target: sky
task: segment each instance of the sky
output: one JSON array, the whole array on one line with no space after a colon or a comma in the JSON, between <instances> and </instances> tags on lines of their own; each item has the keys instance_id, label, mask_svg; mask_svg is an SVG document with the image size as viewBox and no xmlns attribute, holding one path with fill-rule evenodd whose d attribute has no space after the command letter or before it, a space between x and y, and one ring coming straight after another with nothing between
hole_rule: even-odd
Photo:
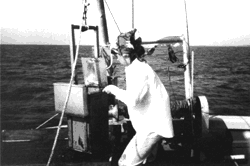
<instances>
[{"instance_id":1,"label":"sky","mask_svg":"<svg viewBox=\"0 0 250 166\"><path fill-rule=\"evenodd\" d=\"M1 44L49 44L68 45L70 42L70 24L80 25L82 22L82 15L83 9L82 0L0 0L1 10L0 9L1 40ZM228 46L250 45L250 24L249 20L250 12L249 8L250 4L250 0L186 0L188 23L189 37L190 45L205 45ZM184 0L156 0L152 1L146 0L134 0L134 9L135 26L139 31L141 36L144 41L148 41L157 40L169 36L180 36L186 33L186 20ZM121 32L126 32L132 29L132 0L106 0L110 9ZM115 42L116 38L120 33L104 1L107 20L109 40L111 43ZM98 17L94 0L88 0L89 5L87 15L87 21L88 25L98 25ZM89 31L81 34L81 44L94 44L95 40L95 36L93 32ZM76 39L79 39L79 33L76 32Z\"/></svg>"}]
</instances>

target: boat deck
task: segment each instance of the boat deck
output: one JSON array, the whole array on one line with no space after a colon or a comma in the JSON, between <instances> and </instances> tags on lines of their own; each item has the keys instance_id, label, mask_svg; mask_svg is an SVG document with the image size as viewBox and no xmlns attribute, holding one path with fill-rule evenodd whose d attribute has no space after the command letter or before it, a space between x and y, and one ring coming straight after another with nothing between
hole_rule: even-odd
<instances>
[{"instance_id":1,"label":"boat deck","mask_svg":"<svg viewBox=\"0 0 250 166\"><path fill-rule=\"evenodd\" d=\"M152 163L148 163L149 166L167 165L174 166L174 165L187 166L199 165L206 166L230 166L236 165L245 166L249 164L249 156L250 152L249 150L250 142L249 138L250 134L249 125L245 125L245 128L242 128L246 121L249 123L249 119L242 118L236 123L233 117L234 121L231 121L232 117L215 116L210 118L209 123L210 129L210 134L208 134L201 140L196 142L196 147L202 149L202 153L200 155L198 161L196 157L190 158L190 150L180 149L171 150L163 145L158 152L157 159ZM14 130L2 131L1 150L1 165L5 166L30 165L45 165L48 161L56 132L55 128L51 129L27 130ZM58 139L57 145L50 165L89 166L111 166L116 165L118 160L127 144L125 140L117 144L111 143L110 151L113 151L106 154L92 155L72 150L68 146L68 130L66 125L65 127L61 129ZM235 160L235 161L225 158L225 154L229 155L229 154L241 156L244 156L244 160ZM110 156L113 156L113 163L109 162ZM237 129L240 125L241 129ZM125 139L129 142L129 138Z\"/></svg>"},{"instance_id":2,"label":"boat deck","mask_svg":"<svg viewBox=\"0 0 250 166\"><path fill-rule=\"evenodd\" d=\"M2 166L32 165L38 166L41 165L46 165L48 160L52 145L53 142L46 142L41 143L37 141L33 142L11 143L4 143L2 147L2 159L1 164ZM108 155L90 157L90 156L83 153L73 151L67 148L67 142L60 140L58 143L50 165L54 165L77 166L112 166L113 164L108 161ZM226 165L236 165L231 161L227 160L227 161L220 160L216 161L207 161L197 162L193 161L189 158L184 157L183 154L176 152L170 152L166 153L162 152L158 154L157 160L152 163L146 164L154 166L163 165L181 165L185 166L198 165L210 166L215 165L221 166Z\"/></svg>"},{"instance_id":3,"label":"boat deck","mask_svg":"<svg viewBox=\"0 0 250 166\"><path fill-rule=\"evenodd\" d=\"M50 154L54 139L53 138L55 134L55 130L48 130L40 131L32 130L29 132L20 131L18 134L19 141L15 139L15 134L10 132L13 141L3 141L1 144L1 165L5 166L30 165L38 166L42 165L46 165ZM68 148L67 129L62 129L60 134L54 154L50 165L82 166L112 166L115 165L108 161L110 157L108 154L96 155L91 155L74 151ZM198 162L191 158L182 151L165 151L161 150L163 151L159 151L156 161L152 163L146 164L154 166L163 165L171 165L190 166L197 165L212 166L235 165L234 161L217 159L213 160L206 160ZM121 146L121 149L116 150L116 155L112 155L116 164L122 151L125 146ZM22 141L20 138L21 133L27 133L22 137L26 137ZM4 135L8 135L7 133Z\"/></svg>"}]
</instances>

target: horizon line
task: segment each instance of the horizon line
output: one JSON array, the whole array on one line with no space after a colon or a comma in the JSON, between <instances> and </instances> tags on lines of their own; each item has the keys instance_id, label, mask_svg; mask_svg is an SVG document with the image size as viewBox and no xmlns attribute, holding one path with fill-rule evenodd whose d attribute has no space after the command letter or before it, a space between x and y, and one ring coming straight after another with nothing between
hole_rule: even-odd
<instances>
[{"instance_id":1,"label":"horizon line","mask_svg":"<svg viewBox=\"0 0 250 166\"><path fill-rule=\"evenodd\" d=\"M69 44L25 44L17 43L19 44L9 43L0 43L0 45L39 45L46 46L44 45L53 46L69 46ZM243 45L189 45L192 46L199 46L214 47L246 47L250 46L250 45L246 44L241 44ZM93 46L95 45L86 44L84 44L82 45L80 46Z\"/></svg>"}]
</instances>

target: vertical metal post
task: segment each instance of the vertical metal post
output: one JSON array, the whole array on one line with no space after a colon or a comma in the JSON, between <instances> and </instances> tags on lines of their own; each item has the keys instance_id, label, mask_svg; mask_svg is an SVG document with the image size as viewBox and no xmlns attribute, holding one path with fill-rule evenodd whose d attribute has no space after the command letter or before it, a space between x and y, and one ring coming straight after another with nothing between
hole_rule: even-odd
<instances>
[{"instance_id":1,"label":"vertical metal post","mask_svg":"<svg viewBox=\"0 0 250 166\"><path fill-rule=\"evenodd\" d=\"M185 93L185 97L186 99L190 99L191 97L191 77L190 62L189 49L187 41L183 37L183 63L186 64L185 71L184 70L184 75ZM192 102L190 102L190 106L189 111L186 117L185 116L185 120L187 132L186 134L188 142L190 145L193 141L193 107ZM194 155L194 149L190 148L190 157L193 157Z\"/></svg>"},{"instance_id":2,"label":"vertical metal post","mask_svg":"<svg viewBox=\"0 0 250 166\"><path fill-rule=\"evenodd\" d=\"M70 49L71 65L71 71L73 71L73 66L75 58L76 52L75 37L74 28L75 30L73 23L71 26L71 32L70 45ZM76 73L74 73L74 79L73 84L78 84L77 77Z\"/></svg>"},{"instance_id":3,"label":"vertical metal post","mask_svg":"<svg viewBox=\"0 0 250 166\"><path fill-rule=\"evenodd\" d=\"M184 74L185 80L185 89L186 99L188 99L192 97L192 88L191 77L192 79L191 72L191 61L189 43L189 34L188 23L187 10L186 5L186 1L184 0L185 11L186 27L186 32L185 37L183 41L183 52L184 50L183 59L183 63L186 64L187 64L186 67Z\"/></svg>"},{"instance_id":4,"label":"vertical metal post","mask_svg":"<svg viewBox=\"0 0 250 166\"><path fill-rule=\"evenodd\" d=\"M191 68L191 97L195 96L194 95L194 53L192 50L191 57L191 65L192 63Z\"/></svg>"},{"instance_id":5,"label":"vertical metal post","mask_svg":"<svg viewBox=\"0 0 250 166\"><path fill-rule=\"evenodd\" d=\"M108 44L109 42L108 34L107 25L105 11L104 4L103 0L96 0L97 3L98 15L100 21L99 24L100 40L100 45L103 45L104 46Z\"/></svg>"},{"instance_id":6,"label":"vertical metal post","mask_svg":"<svg viewBox=\"0 0 250 166\"><path fill-rule=\"evenodd\" d=\"M99 56L100 47L99 44L99 27L97 26L95 27L96 39L95 52L94 56L96 57L94 58L98 58Z\"/></svg>"},{"instance_id":7,"label":"vertical metal post","mask_svg":"<svg viewBox=\"0 0 250 166\"><path fill-rule=\"evenodd\" d=\"M191 74L190 65L189 61L190 63L189 48L187 42L184 37L183 42L183 63L186 64L187 64L185 68L184 75L185 92L185 96L187 100L188 99L191 98L192 94L191 96Z\"/></svg>"}]
</instances>

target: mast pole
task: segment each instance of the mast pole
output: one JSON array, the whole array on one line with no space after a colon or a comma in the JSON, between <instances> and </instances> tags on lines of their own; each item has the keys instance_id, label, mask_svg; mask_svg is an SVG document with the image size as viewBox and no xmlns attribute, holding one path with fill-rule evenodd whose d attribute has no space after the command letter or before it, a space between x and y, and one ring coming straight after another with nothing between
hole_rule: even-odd
<instances>
[{"instance_id":1,"label":"mast pole","mask_svg":"<svg viewBox=\"0 0 250 166\"><path fill-rule=\"evenodd\" d=\"M184 74L185 91L185 98L187 99L191 98L191 74L190 67L189 58L190 60L189 55L189 48L188 48L186 39L184 37L183 42L183 64L186 64Z\"/></svg>"},{"instance_id":2,"label":"mast pole","mask_svg":"<svg viewBox=\"0 0 250 166\"><path fill-rule=\"evenodd\" d=\"M186 64L185 71L184 71L185 89L185 95L186 99L190 99L193 97L192 78L192 67L191 56L190 52L189 37L188 24L187 11L186 4L186 0L184 0L185 9L186 25L186 34L183 36L185 36L183 40L183 53L184 51L183 58L183 63ZM192 102L190 102L189 113L187 117L186 118L188 123L187 124L187 128L190 132L187 133L187 137L188 141L192 142L193 140L191 139L195 136L194 131L193 110L194 111ZM195 153L199 151L194 151L194 148L190 147L190 157L193 157L197 155L199 155Z\"/></svg>"},{"instance_id":3,"label":"mast pole","mask_svg":"<svg viewBox=\"0 0 250 166\"><path fill-rule=\"evenodd\" d=\"M187 65L186 66L184 73L185 87L185 95L186 99L193 97L192 86L191 66L190 48L189 45L189 36L188 25L187 12L186 5L186 1L184 0L185 9L186 25L186 32L184 36L183 43L183 53L184 51L183 58L183 63Z\"/></svg>"},{"instance_id":4,"label":"mast pole","mask_svg":"<svg viewBox=\"0 0 250 166\"><path fill-rule=\"evenodd\" d=\"M108 45L109 41L108 35L107 24L105 12L104 4L103 0L96 0L98 12L99 22L99 34L100 40L99 42L101 46L105 46Z\"/></svg>"}]
</instances>

